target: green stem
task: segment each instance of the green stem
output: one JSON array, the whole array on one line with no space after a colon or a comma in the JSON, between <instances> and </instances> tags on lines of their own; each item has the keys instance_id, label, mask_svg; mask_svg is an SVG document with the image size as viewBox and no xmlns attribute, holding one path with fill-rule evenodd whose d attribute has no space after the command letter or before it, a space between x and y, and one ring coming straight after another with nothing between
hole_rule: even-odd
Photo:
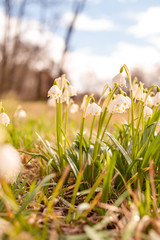
<instances>
[{"instance_id":1,"label":"green stem","mask_svg":"<svg viewBox=\"0 0 160 240\"><path fill-rule=\"evenodd\" d=\"M134 129L134 107L133 96L133 92L132 87L130 91L131 99L131 120L132 134L132 151L133 159L132 159L134 162L134 158L135 154L134 152L135 148L135 144Z\"/></svg>"},{"instance_id":2,"label":"green stem","mask_svg":"<svg viewBox=\"0 0 160 240\"><path fill-rule=\"evenodd\" d=\"M91 142L93 130L95 121L95 115L92 120L91 129L90 130L89 143L90 145Z\"/></svg>"},{"instance_id":3,"label":"green stem","mask_svg":"<svg viewBox=\"0 0 160 240\"><path fill-rule=\"evenodd\" d=\"M112 113L111 113L108 118L103 132L101 138L101 142L103 140L106 130L109 124L110 120L112 116Z\"/></svg>"},{"instance_id":4,"label":"green stem","mask_svg":"<svg viewBox=\"0 0 160 240\"><path fill-rule=\"evenodd\" d=\"M66 142L67 134L67 130L68 116L68 112L69 104L66 104L66 108L65 121L65 139L64 148L66 148Z\"/></svg>"},{"instance_id":5,"label":"green stem","mask_svg":"<svg viewBox=\"0 0 160 240\"><path fill-rule=\"evenodd\" d=\"M63 166L62 158L63 150L63 142L61 128L62 130L62 103L60 102L60 98L57 104L57 125L56 123L57 127L57 143L59 155L60 160L61 164L62 168Z\"/></svg>"},{"instance_id":6,"label":"green stem","mask_svg":"<svg viewBox=\"0 0 160 240\"><path fill-rule=\"evenodd\" d=\"M81 122L80 133L79 149L79 169L81 169L82 165L82 148L83 134L84 127L85 117L83 117Z\"/></svg>"},{"instance_id":7,"label":"green stem","mask_svg":"<svg viewBox=\"0 0 160 240\"><path fill-rule=\"evenodd\" d=\"M99 120L99 123L97 133L96 139L93 152L92 159L95 161L98 151L99 145L99 139L102 127L102 120L105 118L103 117L105 113L103 113L101 112Z\"/></svg>"},{"instance_id":8,"label":"green stem","mask_svg":"<svg viewBox=\"0 0 160 240\"><path fill-rule=\"evenodd\" d=\"M144 105L142 102L142 106L141 111L139 115L138 122L136 127L135 140L134 141L136 142L138 135L138 133L140 125L141 119L142 121L142 131L144 129L143 122L143 115ZM153 85L148 91L145 98L144 103L146 102L147 98L151 92L154 87L156 87L156 85ZM135 150L133 147L132 154L133 152L135 157Z\"/></svg>"},{"instance_id":9,"label":"green stem","mask_svg":"<svg viewBox=\"0 0 160 240\"><path fill-rule=\"evenodd\" d=\"M142 119L144 106L142 104L141 113L140 111L140 116L139 116L136 128L135 138L135 142L137 140L138 134L139 129L141 120ZM134 151L134 150L133 149L133 151Z\"/></svg>"}]
</instances>

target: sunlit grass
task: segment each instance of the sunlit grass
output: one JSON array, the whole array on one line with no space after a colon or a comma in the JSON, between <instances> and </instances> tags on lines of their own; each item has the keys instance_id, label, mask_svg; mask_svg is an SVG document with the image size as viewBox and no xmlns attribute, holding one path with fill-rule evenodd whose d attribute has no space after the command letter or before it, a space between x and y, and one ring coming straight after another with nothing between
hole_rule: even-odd
<instances>
[{"instance_id":1,"label":"sunlit grass","mask_svg":"<svg viewBox=\"0 0 160 240\"><path fill-rule=\"evenodd\" d=\"M11 123L7 127L1 126L5 136L1 136L3 143L10 143L20 152L23 164L22 170L18 177L16 182L8 183L7 179L0 176L0 234L6 239L50 239L95 239L120 239L124 240L133 239L159 239L159 209L160 201L159 174L160 144L159 121L160 113L159 108L160 100L158 96L159 89L156 85L157 95L151 98L154 102L149 110L145 108L147 98L153 89L145 90L142 83L137 84L136 79L132 80L128 68L124 64L120 71L125 70L130 84L130 99L126 99L126 93L120 88L127 83L121 73L114 78L115 87L111 88L106 85L98 103L95 103L94 95L84 97L82 110L72 114L68 111L71 103L70 98L77 93L64 76L55 80L56 88L52 88L49 95L55 98L57 102L55 107L49 107L45 101L33 102L21 102L12 97L3 99L3 108L10 118ZM20 104L28 115L22 119L15 116L15 111ZM103 96L107 91L107 96Z\"/></svg>"}]
</instances>

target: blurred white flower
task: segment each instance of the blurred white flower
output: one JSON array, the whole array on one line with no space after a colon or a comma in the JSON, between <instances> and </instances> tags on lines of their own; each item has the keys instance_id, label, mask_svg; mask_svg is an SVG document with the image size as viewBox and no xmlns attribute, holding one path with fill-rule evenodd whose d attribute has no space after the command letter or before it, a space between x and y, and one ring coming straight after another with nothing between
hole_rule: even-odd
<instances>
[{"instance_id":1,"label":"blurred white flower","mask_svg":"<svg viewBox=\"0 0 160 240\"><path fill-rule=\"evenodd\" d=\"M134 215L133 219L135 219L133 220L137 222L140 221L140 216L138 215Z\"/></svg>"},{"instance_id":2,"label":"blurred white flower","mask_svg":"<svg viewBox=\"0 0 160 240\"><path fill-rule=\"evenodd\" d=\"M66 102L68 105L69 103L69 94L67 89L66 88L65 92L62 93L61 98L61 103Z\"/></svg>"},{"instance_id":3,"label":"blurred white flower","mask_svg":"<svg viewBox=\"0 0 160 240\"><path fill-rule=\"evenodd\" d=\"M133 87L133 97L137 100L143 100L143 89L142 84L140 87L138 84L134 84Z\"/></svg>"},{"instance_id":4,"label":"blurred white flower","mask_svg":"<svg viewBox=\"0 0 160 240\"><path fill-rule=\"evenodd\" d=\"M57 87L59 86L54 85L49 89L48 93L48 97L52 97L52 98L56 99L60 97L61 97L62 93L62 91Z\"/></svg>"},{"instance_id":5,"label":"blurred white flower","mask_svg":"<svg viewBox=\"0 0 160 240\"><path fill-rule=\"evenodd\" d=\"M49 98L47 101L48 106L53 107L57 106L56 105L56 102L54 98Z\"/></svg>"},{"instance_id":6,"label":"blurred white flower","mask_svg":"<svg viewBox=\"0 0 160 240\"><path fill-rule=\"evenodd\" d=\"M88 203L84 203L86 202L82 203L78 205L77 210L78 212L82 213L90 208L90 204Z\"/></svg>"},{"instance_id":7,"label":"blurred white flower","mask_svg":"<svg viewBox=\"0 0 160 240\"><path fill-rule=\"evenodd\" d=\"M70 113L74 114L75 113L79 110L79 105L77 104L72 104L69 109Z\"/></svg>"},{"instance_id":8,"label":"blurred white flower","mask_svg":"<svg viewBox=\"0 0 160 240\"><path fill-rule=\"evenodd\" d=\"M20 118L26 118L27 114L26 113L23 109L19 109L18 112L17 110L14 116Z\"/></svg>"},{"instance_id":9,"label":"blurred white flower","mask_svg":"<svg viewBox=\"0 0 160 240\"><path fill-rule=\"evenodd\" d=\"M71 85L68 86L68 84L64 89L64 91L61 96L61 103L66 102L68 105L69 103L70 97L75 96L77 95L77 91L76 88Z\"/></svg>"},{"instance_id":10,"label":"blurred white flower","mask_svg":"<svg viewBox=\"0 0 160 240\"><path fill-rule=\"evenodd\" d=\"M136 83L137 84L133 84L133 96L135 96L138 89L138 84Z\"/></svg>"},{"instance_id":11,"label":"blurred white flower","mask_svg":"<svg viewBox=\"0 0 160 240\"><path fill-rule=\"evenodd\" d=\"M153 102L155 106L159 106L160 104L160 92L157 92L155 96L152 98L154 99Z\"/></svg>"},{"instance_id":12,"label":"blurred white flower","mask_svg":"<svg viewBox=\"0 0 160 240\"><path fill-rule=\"evenodd\" d=\"M154 106L153 105L154 98L149 95L148 94L147 100L146 97L146 93L143 93L143 101L144 101L146 105L150 106ZM146 101L144 100L146 99Z\"/></svg>"},{"instance_id":13,"label":"blurred white flower","mask_svg":"<svg viewBox=\"0 0 160 240\"><path fill-rule=\"evenodd\" d=\"M116 84L121 87L126 86L126 82L125 78L122 73L120 73L116 75L112 80L113 84L116 85Z\"/></svg>"},{"instance_id":14,"label":"blurred white flower","mask_svg":"<svg viewBox=\"0 0 160 240\"><path fill-rule=\"evenodd\" d=\"M5 145L0 145L0 178L3 179L5 178L8 182L12 182L15 181L20 171L22 164L21 165L21 160L20 156L18 152L12 145L8 144L3 144Z\"/></svg>"},{"instance_id":15,"label":"blurred white flower","mask_svg":"<svg viewBox=\"0 0 160 240\"><path fill-rule=\"evenodd\" d=\"M154 111L150 108L146 106L144 108L144 116L146 116L151 117L153 112Z\"/></svg>"},{"instance_id":16,"label":"blurred white flower","mask_svg":"<svg viewBox=\"0 0 160 240\"><path fill-rule=\"evenodd\" d=\"M101 107L99 106L94 102L90 104L89 104L87 108L86 115L95 116L93 115L98 116L99 116L101 112Z\"/></svg>"},{"instance_id":17,"label":"blurred white flower","mask_svg":"<svg viewBox=\"0 0 160 240\"><path fill-rule=\"evenodd\" d=\"M77 90L74 86L70 85L68 87L69 96L77 96Z\"/></svg>"},{"instance_id":18,"label":"blurred white flower","mask_svg":"<svg viewBox=\"0 0 160 240\"><path fill-rule=\"evenodd\" d=\"M8 126L9 122L10 124L10 119L6 113L2 112L1 114L0 112L0 124L7 126Z\"/></svg>"},{"instance_id":19,"label":"blurred white flower","mask_svg":"<svg viewBox=\"0 0 160 240\"><path fill-rule=\"evenodd\" d=\"M108 106L108 112L111 113L121 113L125 112L126 109L130 108L131 102L130 98L128 97L123 96L125 95L120 94L113 100L111 100L110 104Z\"/></svg>"}]
</instances>

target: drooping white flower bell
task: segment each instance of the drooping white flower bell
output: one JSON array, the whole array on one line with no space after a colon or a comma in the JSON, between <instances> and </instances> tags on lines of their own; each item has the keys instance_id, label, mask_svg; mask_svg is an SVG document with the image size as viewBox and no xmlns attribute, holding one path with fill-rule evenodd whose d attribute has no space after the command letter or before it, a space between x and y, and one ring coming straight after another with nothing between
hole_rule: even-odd
<instances>
[{"instance_id":1,"label":"drooping white flower bell","mask_svg":"<svg viewBox=\"0 0 160 240\"><path fill-rule=\"evenodd\" d=\"M10 124L10 119L6 113L2 112L1 114L0 112L0 124L5 125L3 126L8 126L9 122Z\"/></svg>"},{"instance_id":2,"label":"drooping white flower bell","mask_svg":"<svg viewBox=\"0 0 160 240\"><path fill-rule=\"evenodd\" d=\"M21 169L22 163L21 165L21 160L20 156L18 152L12 145L8 144L3 144L5 145L0 145L0 177L1 179L5 179L9 182L11 182L15 181Z\"/></svg>"},{"instance_id":3,"label":"drooping white flower bell","mask_svg":"<svg viewBox=\"0 0 160 240\"><path fill-rule=\"evenodd\" d=\"M69 109L70 113L74 114L74 113L78 112L79 108L79 105L77 104L72 104Z\"/></svg>"},{"instance_id":4,"label":"drooping white flower bell","mask_svg":"<svg viewBox=\"0 0 160 240\"><path fill-rule=\"evenodd\" d=\"M159 106L160 104L160 92L157 92L155 96L152 98L154 98L153 102L154 106Z\"/></svg>"},{"instance_id":5,"label":"drooping white flower bell","mask_svg":"<svg viewBox=\"0 0 160 240\"><path fill-rule=\"evenodd\" d=\"M113 100L111 100L110 104L108 106L108 112L111 113L121 113L125 112L126 109L130 108L131 102L130 98L128 97L123 96L125 95L120 94Z\"/></svg>"},{"instance_id":6,"label":"drooping white flower bell","mask_svg":"<svg viewBox=\"0 0 160 240\"><path fill-rule=\"evenodd\" d=\"M99 116L101 112L101 107L99 106L94 102L90 104L89 104L86 111L86 115L89 116Z\"/></svg>"},{"instance_id":7,"label":"drooping white flower bell","mask_svg":"<svg viewBox=\"0 0 160 240\"><path fill-rule=\"evenodd\" d=\"M62 93L61 98L61 103L66 102L68 104L69 104L70 96L69 95L68 88L65 88L65 91Z\"/></svg>"},{"instance_id":8,"label":"drooping white flower bell","mask_svg":"<svg viewBox=\"0 0 160 240\"><path fill-rule=\"evenodd\" d=\"M90 204L88 203L84 203L86 202L79 204L77 208L77 211L80 213L82 213L90 208Z\"/></svg>"},{"instance_id":9,"label":"drooping white flower bell","mask_svg":"<svg viewBox=\"0 0 160 240\"><path fill-rule=\"evenodd\" d=\"M125 78L122 73L120 73L116 75L112 80L113 84L116 85L116 84L121 87L126 86L126 82Z\"/></svg>"},{"instance_id":10,"label":"drooping white flower bell","mask_svg":"<svg viewBox=\"0 0 160 240\"><path fill-rule=\"evenodd\" d=\"M26 118L27 114L26 113L23 109L19 109L15 114L14 116L20 118Z\"/></svg>"},{"instance_id":11,"label":"drooping white flower bell","mask_svg":"<svg viewBox=\"0 0 160 240\"><path fill-rule=\"evenodd\" d=\"M58 87L57 85L54 85L49 89L48 93L48 97L52 97L52 98L56 99L60 97L61 97L62 93L62 92Z\"/></svg>"},{"instance_id":12,"label":"drooping white flower bell","mask_svg":"<svg viewBox=\"0 0 160 240\"><path fill-rule=\"evenodd\" d=\"M53 98L49 98L47 101L48 106L53 107L57 106L56 105L56 100Z\"/></svg>"},{"instance_id":13,"label":"drooping white flower bell","mask_svg":"<svg viewBox=\"0 0 160 240\"><path fill-rule=\"evenodd\" d=\"M154 98L149 95L148 96L146 100L146 93L143 93L143 101L144 101L146 105L151 106L153 106Z\"/></svg>"},{"instance_id":14,"label":"drooping white flower bell","mask_svg":"<svg viewBox=\"0 0 160 240\"><path fill-rule=\"evenodd\" d=\"M69 96L77 96L77 90L74 86L70 85L68 87Z\"/></svg>"},{"instance_id":15,"label":"drooping white flower bell","mask_svg":"<svg viewBox=\"0 0 160 240\"><path fill-rule=\"evenodd\" d=\"M154 111L150 108L146 106L144 108L144 116L146 116L151 117L153 112Z\"/></svg>"},{"instance_id":16,"label":"drooping white flower bell","mask_svg":"<svg viewBox=\"0 0 160 240\"><path fill-rule=\"evenodd\" d=\"M143 93L144 95L143 90L142 84L140 87L138 84L134 84L133 87L133 97L137 100L143 100Z\"/></svg>"}]
</instances>

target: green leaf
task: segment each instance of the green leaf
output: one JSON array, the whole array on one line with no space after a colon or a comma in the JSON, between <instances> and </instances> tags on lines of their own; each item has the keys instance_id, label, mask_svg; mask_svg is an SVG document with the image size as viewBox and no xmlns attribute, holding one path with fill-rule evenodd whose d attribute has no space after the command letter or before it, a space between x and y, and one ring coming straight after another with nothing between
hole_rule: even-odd
<instances>
[{"instance_id":1,"label":"green leaf","mask_svg":"<svg viewBox=\"0 0 160 240\"><path fill-rule=\"evenodd\" d=\"M129 155L125 150L115 138L113 135L108 132L106 132L106 133L114 143L123 155L126 160L129 166L132 162L132 160Z\"/></svg>"},{"instance_id":2,"label":"green leaf","mask_svg":"<svg viewBox=\"0 0 160 240\"><path fill-rule=\"evenodd\" d=\"M35 182L33 182L30 188L31 190L29 194L28 193L27 197L18 211L15 215L15 218L19 218L17 217L26 209L28 205L33 199L38 192L44 185L46 183L55 175L52 174L47 176L37 185L39 186L35 187Z\"/></svg>"}]
</instances>

